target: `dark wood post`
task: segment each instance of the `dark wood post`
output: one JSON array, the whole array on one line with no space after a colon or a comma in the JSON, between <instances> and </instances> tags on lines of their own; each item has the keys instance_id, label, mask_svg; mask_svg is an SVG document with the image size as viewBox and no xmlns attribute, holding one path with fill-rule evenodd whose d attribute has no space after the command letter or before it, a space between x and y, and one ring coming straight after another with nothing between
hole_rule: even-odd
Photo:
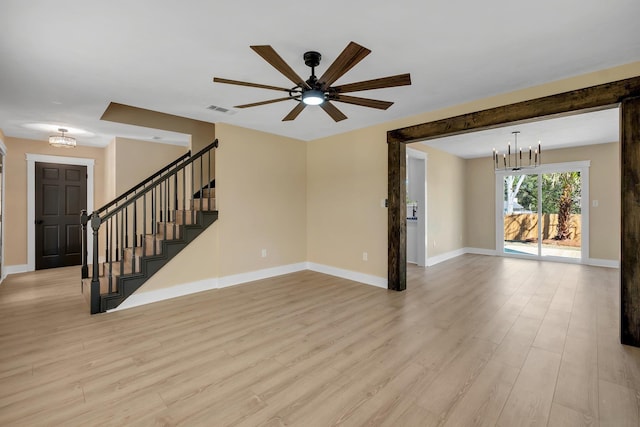
<instances>
[{"instance_id":1,"label":"dark wood post","mask_svg":"<svg viewBox=\"0 0 640 427\"><path fill-rule=\"evenodd\" d=\"M100 312L100 293L99 270L99 257L98 232L101 222L100 217L94 213L91 219L91 225L93 232L93 259L91 289L91 314L95 314Z\"/></svg>"},{"instance_id":2,"label":"dark wood post","mask_svg":"<svg viewBox=\"0 0 640 427\"><path fill-rule=\"evenodd\" d=\"M621 126L621 141L620 145L621 165L621 266L620 270L621 292L621 343L640 347L640 97L624 99L620 106Z\"/></svg>"},{"instance_id":3,"label":"dark wood post","mask_svg":"<svg viewBox=\"0 0 640 427\"><path fill-rule=\"evenodd\" d=\"M388 146L388 289L402 291L406 289L406 166L406 144L396 141L389 141Z\"/></svg>"},{"instance_id":4,"label":"dark wood post","mask_svg":"<svg viewBox=\"0 0 640 427\"><path fill-rule=\"evenodd\" d=\"M81 243L82 247L82 257L81 278L84 279L89 277L88 273L87 256L88 258L87 237L87 231L88 215L86 210L81 210L81 229L82 237L81 235L82 241Z\"/></svg>"}]
</instances>

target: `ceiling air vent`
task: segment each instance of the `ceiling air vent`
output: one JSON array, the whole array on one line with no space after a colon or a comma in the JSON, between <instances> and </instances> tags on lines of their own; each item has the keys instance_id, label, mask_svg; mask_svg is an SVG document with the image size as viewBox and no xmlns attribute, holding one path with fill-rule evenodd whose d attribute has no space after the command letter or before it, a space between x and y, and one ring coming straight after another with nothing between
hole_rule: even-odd
<instances>
[{"instance_id":1,"label":"ceiling air vent","mask_svg":"<svg viewBox=\"0 0 640 427\"><path fill-rule=\"evenodd\" d=\"M206 107L207 109L225 114L230 114L228 115L235 114L236 111L232 110L233 109L218 106L214 105L208 105L210 106Z\"/></svg>"}]
</instances>

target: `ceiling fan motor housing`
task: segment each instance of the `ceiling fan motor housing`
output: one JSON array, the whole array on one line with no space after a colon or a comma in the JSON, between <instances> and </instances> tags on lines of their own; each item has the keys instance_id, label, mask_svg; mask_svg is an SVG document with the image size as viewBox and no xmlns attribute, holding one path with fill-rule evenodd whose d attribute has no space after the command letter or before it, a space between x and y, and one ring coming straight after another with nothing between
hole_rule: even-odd
<instances>
[{"instance_id":1,"label":"ceiling fan motor housing","mask_svg":"<svg viewBox=\"0 0 640 427\"><path fill-rule=\"evenodd\" d=\"M305 53L304 52L303 58L305 62L306 65L313 68L318 66L320 62L321 58L321 54L319 52L313 51L309 51Z\"/></svg>"}]
</instances>

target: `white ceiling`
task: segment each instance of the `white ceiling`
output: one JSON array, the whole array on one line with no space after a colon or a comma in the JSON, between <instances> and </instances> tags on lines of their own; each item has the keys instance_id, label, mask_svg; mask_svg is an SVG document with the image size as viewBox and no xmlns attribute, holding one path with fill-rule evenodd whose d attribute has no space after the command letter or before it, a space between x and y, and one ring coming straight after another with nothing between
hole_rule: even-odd
<instances>
[{"instance_id":1,"label":"white ceiling","mask_svg":"<svg viewBox=\"0 0 640 427\"><path fill-rule=\"evenodd\" d=\"M618 65L640 60L640 39L637 24L640 8L639 0L540 0L532 3L509 0L468 1L361 0L314 3L292 1L130 0L91 1L83 0L3 0L0 9L0 127L7 136L43 139L52 132L24 127L35 122L84 129L90 133L77 138L82 145L106 145L115 135L185 144L187 136L107 122L99 119L110 101L211 122L226 122L282 135L309 140ZM372 53L335 83L340 84L410 72L413 86L362 92L354 95L396 102L388 111L335 103L350 119L335 124L320 108L306 108L294 122L280 121L294 106L292 101L239 110L230 116L206 109L210 104L225 107L280 97L279 92L213 83L213 76L287 87L292 84L248 47L255 44L270 44L303 78L310 74L301 57L306 50L318 50L324 57L316 72L320 75L351 40L371 49Z\"/></svg>"},{"instance_id":2,"label":"white ceiling","mask_svg":"<svg viewBox=\"0 0 640 427\"><path fill-rule=\"evenodd\" d=\"M527 152L531 145L535 149L540 141L543 151L568 147L606 143L619 141L619 108L612 108L606 110L575 115L559 118L538 121L524 124L510 125L494 129L478 131L470 133L431 140L421 143L464 158L490 157L494 149L503 155L507 150L509 141L512 145L512 149L515 149L514 131L520 131L517 137L518 147Z\"/></svg>"}]
</instances>

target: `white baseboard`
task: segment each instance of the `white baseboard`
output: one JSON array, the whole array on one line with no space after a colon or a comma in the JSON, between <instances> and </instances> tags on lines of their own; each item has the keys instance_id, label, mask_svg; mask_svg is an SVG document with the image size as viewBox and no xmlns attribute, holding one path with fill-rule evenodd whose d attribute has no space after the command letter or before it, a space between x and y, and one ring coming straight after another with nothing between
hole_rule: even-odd
<instances>
[{"instance_id":1,"label":"white baseboard","mask_svg":"<svg viewBox=\"0 0 640 427\"><path fill-rule=\"evenodd\" d=\"M380 277L358 272L338 268L320 264L308 262L305 267L309 270L346 279L351 280L369 285L387 289L388 287L387 279Z\"/></svg>"},{"instance_id":2,"label":"white baseboard","mask_svg":"<svg viewBox=\"0 0 640 427\"><path fill-rule=\"evenodd\" d=\"M134 293L116 308L108 311L109 312L118 311L168 299L184 296L195 293L217 289L254 281L282 275L304 270L306 269L306 263L298 263L245 273L217 278L210 278L199 281L173 286L166 288L146 292Z\"/></svg>"},{"instance_id":3,"label":"white baseboard","mask_svg":"<svg viewBox=\"0 0 640 427\"><path fill-rule=\"evenodd\" d=\"M585 264L593 266L603 267L614 268L619 268L620 266L620 262L616 260L598 259L590 258L586 260Z\"/></svg>"},{"instance_id":4,"label":"white baseboard","mask_svg":"<svg viewBox=\"0 0 640 427\"><path fill-rule=\"evenodd\" d=\"M20 265L12 265L4 266L4 276L6 277L7 275L20 273L29 272L29 268L28 264L24 264Z\"/></svg>"},{"instance_id":5,"label":"white baseboard","mask_svg":"<svg viewBox=\"0 0 640 427\"><path fill-rule=\"evenodd\" d=\"M130 296L116 308L108 311L109 312L118 311L135 307L161 301L200 292L216 289L218 288L218 279L213 278L174 286L167 288L146 292L135 293Z\"/></svg>"},{"instance_id":6,"label":"white baseboard","mask_svg":"<svg viewBox=\"0 0 640 427\"><path fill-rule=\"evenodd\" d=\"M473 254L491 256L497 256L498 254L496 250L487 249L481 248L465 247L464 249L464 253L469 254Z\"/></svg>"},{"instance_id":7,"label":"white baseboard","mask_svg":"<svg viewBox=\"0 0 640 427\"><path fill-rule=\"evenodd\" d=\"M465 248L461 248L453 251L448 252L438 255L432 257L428 257L427 260L426 266L429 267L448 260L462 255L466 253Z\"/></svg>"},{"instance_id":8,"label":"white baseboard","mask_svg":"<svg viewBox=\"0 0 640 427\"><path fill-rule=\"evenodd\" d=\"M314 263L303 262L244 273L216 278L211 278L152 291L135 293L128 298L116 308L107 312L118 311L195 293L223 288L305 270L310 270L386 289L387 285L387 279L375 276Z\"/></svg>"},{"instance_id":9,"label":"white baseboard","mask_svg":"<svg viewBox=\"0 0 640 427\"><path fill-rule=\"evenodd\" d=\"M306 269L306 262L286 265L239 274L222 277L218 279L218 287L221 288L227 287L249 282L278 276L295 272L301 271Z\"/></svg>"}]
</instances>

